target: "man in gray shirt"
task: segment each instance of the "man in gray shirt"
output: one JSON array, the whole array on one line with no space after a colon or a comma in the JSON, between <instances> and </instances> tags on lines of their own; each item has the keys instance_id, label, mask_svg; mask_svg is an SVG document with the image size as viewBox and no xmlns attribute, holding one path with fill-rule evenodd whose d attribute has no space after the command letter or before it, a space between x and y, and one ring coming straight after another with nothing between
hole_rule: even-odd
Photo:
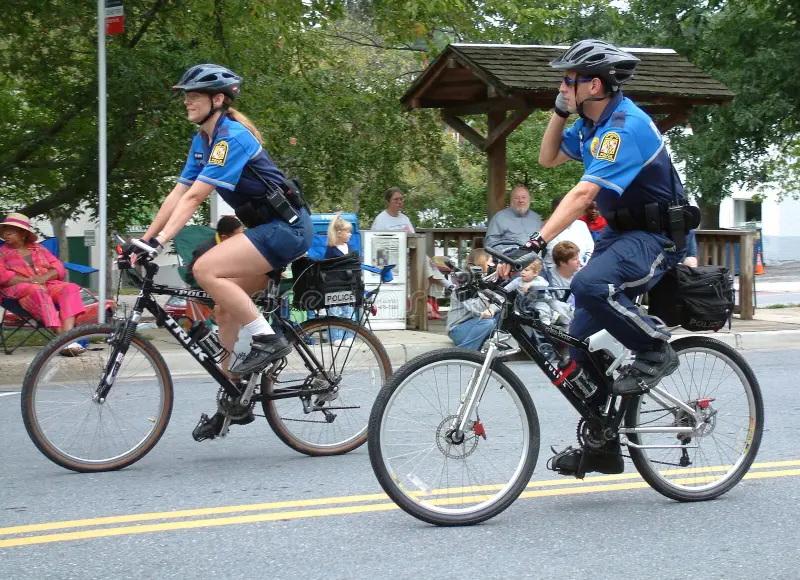
<instances>
[{"instance_id":1,"label":"man in gray shirt","mask_svg":"<svg viewBox=\"0 0 800 580\"><path fill-rule=\"evenodd\" d=\"M511 201L510 206L496 213L489 222L487 229L484 243L485 247L497 250L504 250L511 247L516 248L526 243L532 234L536 233L542 228L542 217L534 211L530 210L530 192L524 185L516 185L511 192Z\"/></svg>"}]
</instances>

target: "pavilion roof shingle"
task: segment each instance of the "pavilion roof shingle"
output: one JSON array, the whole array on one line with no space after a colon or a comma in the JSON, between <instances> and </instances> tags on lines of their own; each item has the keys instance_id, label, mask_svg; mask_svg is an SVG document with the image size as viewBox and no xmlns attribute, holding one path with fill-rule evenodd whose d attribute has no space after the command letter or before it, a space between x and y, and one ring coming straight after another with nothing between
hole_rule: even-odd
<instances>
[{"instance_id":1,"label":"pavilion roof shingle","mask_svg":"<svg viewBox=\"0 0 800 580\"><path fill-rule=\"evenodd\" d=\"M449 98L455 104L484 97L475 88L479 78L504 94L554 94L564 73L553 69L548 65L568 47L465 44L451 44L427 70L411 86L400 101L407 105L411 99L419 99L413 106L426 106L425 101L431 101L431 106L439 106ZM627 49L641 59L633 79L623 87L625 94L640 100L646 100L650 97L701 104L727 104L735 95L724 85L674 51L667 49ZM436 69L445 66L447 61L453 61L472 72L473 77L466 79L462 73L457 80L448 70L438 74ZM466 89L461 99L456 93L460 84ZM437 74L432 82L428 82L427 76ZM444 95L447 90L444 100L436 95Z\"/></svg>"}]
</instances>

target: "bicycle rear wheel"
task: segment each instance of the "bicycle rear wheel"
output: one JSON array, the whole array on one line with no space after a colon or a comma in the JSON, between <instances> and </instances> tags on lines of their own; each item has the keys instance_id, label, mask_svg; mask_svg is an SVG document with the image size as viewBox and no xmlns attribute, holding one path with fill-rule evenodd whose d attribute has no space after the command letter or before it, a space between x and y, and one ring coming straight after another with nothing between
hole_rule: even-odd
<instances>
[{"instance_id":1,"label":"bicycle rear wheel","mask_svg":"<svg viewBox=\"0 0 800 580\"><path fill-rule=\"evenodd\" d=\"M459 349L443 349L424 354L410 361L392 376L379 395L371 414L369 428L369 450L372 467L382 487L395 503L409 514L425 522L446 526L477 524L499 514L516 500L529 482L539 451L539 425L536 410L528 392L517 376L503 362L494 364L482 397L462 436L453 436L452 425L462 400L484 361L484 354Z\"/></svg>"},{"instance_id":2,"label":"bicycle rear wheel","mask_svg":"<svg viewBox=\"0 0 800 580\"><path fill-rule=\"evenodd\" d=\"M299 452L313 456L336 455L346 453L364 444L367 439L367 425L371 408L380 389L392 373L391 362L383 346L374 334L344 318L326 317L306 321L300 325L299 334L315 357L334 379L333 386L319 374L312 385L319 391L306 401L312 410L307 413L299 397L272 399L262 398L262 407L271 428L285 444ZM262 393L268 394L297 392L297 386L310 375L295 345L276 384L270 384L265 380L261 388Z\"/></svg>"},{"instance_id":3,"label":"bicycle rear wheel","mask_svg":"<svg viewBox=\"0 0 800 580\"><path fill-rule=\"evenodd\" d=\"M660 405L650 394L642 395L630 403L625 420L627 428L678 427L694 427L694 433L632 433L627 436L632 443L654 447L639 449L629 447L631 457L638 471L651 487L665 496L678 501L700 501L713 499L729 491L743 478L753 462L760 446L763 428L763 404L759 384L752 370L740 354L720 341L706 337L686 337L671 343L679 356L680 366L673 374L661 381L659 387L700 412L703 418L701 422L677 407Z\"/></svg>"},{"instance_id":4,"label":"bicycle rear wheel","mask_svg":"<svg viewBox=\"0 0 800 580\"><path fill-rule=\"evenodd\" d=\"M79 327L54 339L35 358L23 382L21 404L25 427L34 444L48 459L61 466L77 472L97 472L121 469L134 463L146 455L161 438L170 419L173 401L172 381L163 358L150 342L137 334L132 337L129 348L105 401L95 401L94 396L109 361L119 356L119 350L111 344L117 329L114 323ZM89 346L84 353L74 358L65 358L59 355L63 347L78 340L88 340Z\"/></svg>"}]
</instances>

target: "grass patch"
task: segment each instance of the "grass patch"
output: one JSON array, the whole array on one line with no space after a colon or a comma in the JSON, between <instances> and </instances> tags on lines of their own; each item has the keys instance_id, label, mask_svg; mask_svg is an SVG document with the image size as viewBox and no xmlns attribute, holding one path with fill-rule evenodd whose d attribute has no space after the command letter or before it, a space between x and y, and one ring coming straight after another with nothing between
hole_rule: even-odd
<instances>
[{"instance_id":1,"label":"grass patch","mask_svg":"<svg viewBox=\"0 0 800 580\"><path fill-rule=\"evenodd\" d=\"M776 309L793 308L798 307L798 304L788 304L780 303L778 304L773 304L766 306L763 307L759 307L759 309Z\"/></svg>"}]
</instances>

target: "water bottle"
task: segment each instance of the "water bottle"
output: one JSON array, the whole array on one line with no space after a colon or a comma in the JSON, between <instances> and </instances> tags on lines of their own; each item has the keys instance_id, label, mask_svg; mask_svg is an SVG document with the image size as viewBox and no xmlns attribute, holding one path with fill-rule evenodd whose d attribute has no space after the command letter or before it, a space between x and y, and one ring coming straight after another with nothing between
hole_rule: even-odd
<instances>
[{"instance_id":1,"label":"water bottle","mask_svg":"<svg viewBox=\"0 0 800 580\"><path fill-rule=\"evenodd\" d=\"M598 387L586 371L580 365L573 363L573 369L566 377L566 382L571 385L574 392L585 401L589 401L598 391Z\"/></svg>"},{"instance_id":2,"label":"water bottle","mask_svg":"<svg viewBox=\"0 0 800 580\"><path fill-rule=\"evenodd\" d=\"M204 321L194 321L188 333L191 339L198 344L203 351L213 360L217 362L222 360L227 352L220 342L217 333L213 331L206 325Z\"/></svg>"}]
</instances>

